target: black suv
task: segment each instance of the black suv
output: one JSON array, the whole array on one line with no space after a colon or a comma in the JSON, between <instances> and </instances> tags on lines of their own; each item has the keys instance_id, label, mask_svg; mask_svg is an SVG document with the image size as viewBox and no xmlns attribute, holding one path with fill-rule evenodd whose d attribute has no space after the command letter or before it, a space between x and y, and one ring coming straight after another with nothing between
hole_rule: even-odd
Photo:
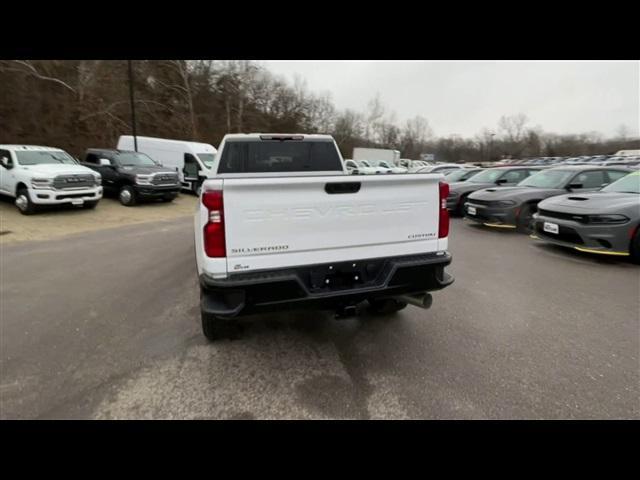
<instances>
[{"instance_id":1,"label":"black suv","mask_svg":"<svg viewBox=\"0 0 640 480\"><path fill-rule=\"evenodd\" d=\"M181 187L177 173L162 166L143 153L132 151L109 149L88 149L81 164L98 172L102 175L102 182L105 194L117 194L121 203L126 206L131 206L144 199L160 199L166 202L172 201L179 194Z\"/></svg>"}]
</instances>

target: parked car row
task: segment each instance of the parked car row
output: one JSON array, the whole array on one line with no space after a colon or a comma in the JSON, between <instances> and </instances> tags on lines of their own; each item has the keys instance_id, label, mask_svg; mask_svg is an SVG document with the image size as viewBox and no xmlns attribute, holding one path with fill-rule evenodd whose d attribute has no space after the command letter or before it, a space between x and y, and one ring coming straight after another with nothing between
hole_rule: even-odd
<instances>
[{"instance_id":1,"label":"parked car row","mask_svg":"<svg viewBox=\"0 0 640 480\"><path fill-rule=\"evenodd\" d=\"M155 200L170 202L184 189L198 195L217 150L209 144L144 137L121 136L116 149L89 148L79 161L60 148L28 145L0 145L0 194L15 198L15 204L21 213L27 215L35 213L41 206L70 204L82 208L94 208L104 195L114 195L124 206L132 206L142 201Z\"/></svg>"},{"instance_id":2,"label":"parked car row","mask_svg":"<svg viewBox=\"0 0 640 480\"><path fill-rule=\"evenodd\" d=\"M532 238L586 252L630 257L636 262L640 262L640 172L622 166L590 165L565 165L552 168L517 166L500 167L480 170L466 179L446 176L446 180L456 179L450 185L446 208L453 214L463 215L467 220L493 228L511 229L530 234Z\"/></svg>"},{"instance_id":3,"label":"parked car row","mask_svg":"<svg viewBox=\"0 0 640 480\"><path fill-rule=\"evenodd\" d=\"M394 163L383 160L361 160L345 159L345 164L347 169L350 174L373 174L406 173L448 173L449 171L467 168L462 164L448 163L437 163L431 164L424 161L401 159Z\"/></svg>"},{"instance_id":4,"label":"parked car row","mask_svg":"<svg viewBox=\"0 0 640 480\"><path fill-rule=\"evenodd\" d=\"M635 166L640 165L640 156L636 155L596 155L594 156L560 157L543 157L504 161L502 165L544 165L551 166L574 165L616 165Z\"/></svg>"}]
</instances>

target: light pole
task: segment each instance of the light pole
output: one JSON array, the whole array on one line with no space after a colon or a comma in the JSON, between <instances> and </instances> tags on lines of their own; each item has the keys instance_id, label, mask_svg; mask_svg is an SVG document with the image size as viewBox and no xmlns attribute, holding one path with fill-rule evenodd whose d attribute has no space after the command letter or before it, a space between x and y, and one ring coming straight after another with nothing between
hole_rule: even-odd
<instances>
[{"instance_id":1,"label":"light pole","mask_svg":"<svg viewBox=\"0 0 640 480\"><path fill-rule=\"evenodd\" d=\"M134 149L137 153L137 140L136 127L135 108L134 93L133 80L133 76L132 61L128 59L128 66L129 86L130 100L131 110L132 126L132 130L134 142Z\"/></svg>"},{"instance_id":2,"label":"light pole","mask_svg":"<svg viewBox=\"0 0 640 480\"><path fill-rule=\"evenodd\" d=\"M492 149L493 137L497 134L493 133L490 133L490 138L488 152L488 160L490 163L491 159L491 155Z\"/></svg>"}]
</instances>

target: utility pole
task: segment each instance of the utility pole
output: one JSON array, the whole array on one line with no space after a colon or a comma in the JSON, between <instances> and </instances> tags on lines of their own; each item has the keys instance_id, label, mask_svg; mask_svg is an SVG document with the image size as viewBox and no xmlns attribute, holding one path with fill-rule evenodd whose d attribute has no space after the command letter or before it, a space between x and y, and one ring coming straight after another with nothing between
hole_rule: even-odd
<instances>
[{"instance_id":1,"label":"utility pole","mask_svg":"<svg viewBox=\"0 0 640 480\"><path fill-rule=\"evenodd\" d=\"M488 159L487 159L490 163L491 159L492 147L493 142L493 138L496 134L491 132L490 137L488 152Z\"/></svg>"},{"instance_id":2,"label":"utility pole","mask_svg":"<svg viewBox=\"0 0 640 480\"><path fill-rule=\"evenodd\" d=\"M133 76L132 61L128 59L128 67L130 99L131 111L132 127L134 143L134 149L137 153L137 138L136 127L135 108L134 93L133 80Z\"/></svg>"}]
</instances>

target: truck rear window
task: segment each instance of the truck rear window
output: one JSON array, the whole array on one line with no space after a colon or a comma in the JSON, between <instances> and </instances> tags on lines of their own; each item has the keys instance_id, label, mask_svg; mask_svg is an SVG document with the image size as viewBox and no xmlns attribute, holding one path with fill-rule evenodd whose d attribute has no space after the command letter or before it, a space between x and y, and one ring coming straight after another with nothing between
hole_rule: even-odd
<instances>
[{"instance_id":1,"label":"truck rear window","mask_svg":"<svg viewBox=\"0 0 640 480\"><path fill-rule=\"evenodd\" d=\"M333 142L327 141L236 141L226 143L218 169L218 173L249 173L272 172L302 172L339 171L343 170L339 155Z\"/></svg>"}]
</instances>

